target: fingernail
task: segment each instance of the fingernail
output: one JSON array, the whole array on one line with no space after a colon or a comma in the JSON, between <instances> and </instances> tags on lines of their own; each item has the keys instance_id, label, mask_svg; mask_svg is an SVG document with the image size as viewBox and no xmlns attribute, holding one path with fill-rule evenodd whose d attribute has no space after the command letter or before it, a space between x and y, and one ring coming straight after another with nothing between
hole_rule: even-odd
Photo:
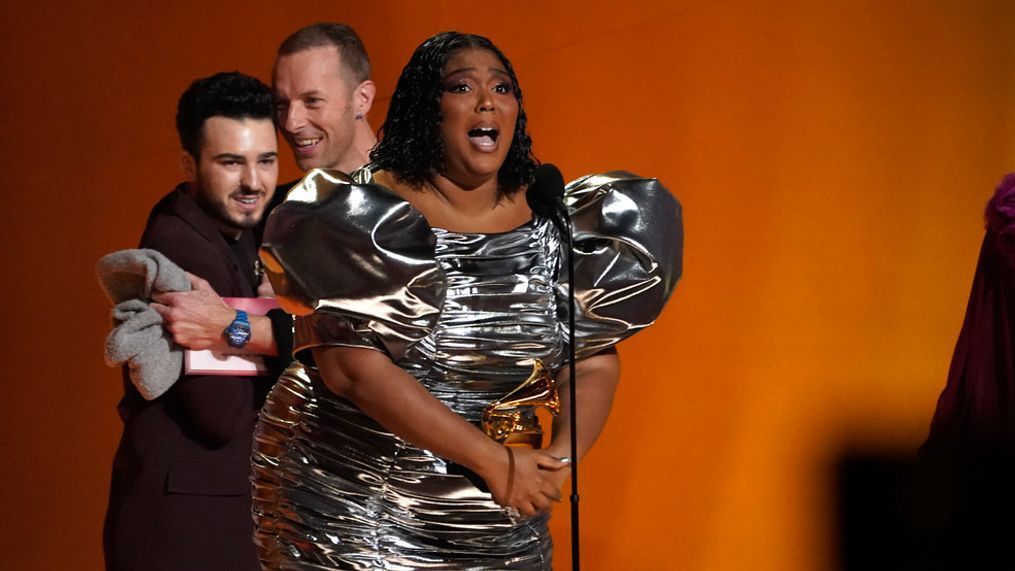
<instances>
[{"instance_id":1,"label":"fingernail","mask_svg":"<svg viewBox=\"0 0 1015 571\"><path fill-rule=\"evenodd\" d=\"M565 463L570 463L571 461L572 460L568 457L560 457L559 460L560 462Z\"/></svg>"}]
</instances>

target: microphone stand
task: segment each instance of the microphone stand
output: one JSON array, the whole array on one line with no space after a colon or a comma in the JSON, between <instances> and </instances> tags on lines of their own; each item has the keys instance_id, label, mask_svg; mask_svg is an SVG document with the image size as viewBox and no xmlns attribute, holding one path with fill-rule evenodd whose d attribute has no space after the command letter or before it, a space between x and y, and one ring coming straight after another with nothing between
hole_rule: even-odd
<instances>
[{"instance_id":1,"label":"microphone stand","mask_svg":"<svg viewBox=\"0 0 1015 571\"><path fill-rule=\"evenodd\" d=\"M571 493L569 497L571 509L571 528L572 570L580 571L579 511L578 474L576 365L576 314L573 227L572 221L563 199L564 185L560 170L548 163L537 168L535 179L526 192L526 200L534 213L547 217L554 225L562 236L562 240L565 244L568 281L568 324L569 338L568 349L569 393L570 442Z\"/></svg>"},{"instance_id":2,"label":"microphone stand","mask_svg":"<svg viewBox=\"0 0 1015 571\"><path fill-rule=\"evenodd\" d=\"M578 467L577 448L577 437L576 352L576 331L575 318L576 314L574 258L573 253L573 227L571 219L561 200L558 204L558 216L563 223L565 235L567 266L569 282L568 291L568 301L569 305L568 316L569 338L568 348L569 370L569 396L571 468L571 492L570 496L571 518L572 570L580 571Z\"/></svg>"}]
</instances>

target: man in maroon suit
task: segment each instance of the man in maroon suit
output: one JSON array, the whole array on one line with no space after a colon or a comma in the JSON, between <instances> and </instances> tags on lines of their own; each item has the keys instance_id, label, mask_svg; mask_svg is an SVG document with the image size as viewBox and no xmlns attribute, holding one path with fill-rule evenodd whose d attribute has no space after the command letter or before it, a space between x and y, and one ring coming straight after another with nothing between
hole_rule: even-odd
<instances>
[{"instance_id":1,"label":"man in maroon suit","mask_svg":"<svg viewBox=\"0 0 1015 571\"><path fill-rule=\"evenodd\" d=\"M200 376L182 374L168 391L150 402L144 399L124 372L125 394L118 407L125 428L115 459L104 537L107 570L251 570L260 569L252 537L249 459L256 416L274 377ZM203 277L211 288L225 296L256 297L259 281L255 267L256 247L251 230L262 219L277 183L277 141L272 117L274 109L270 90L257 79L235 73L222 73L194 82L178 101L177 126L183 151L182 165L187 179L157 203L151 213L139 247L156 249L185 270ZM270 323L260 319L253 328L239 311L222 340L226 344L269 355L276 352ZM279 326L288 327L288 316L277 314Z\"/></svg>"}]
</instances>

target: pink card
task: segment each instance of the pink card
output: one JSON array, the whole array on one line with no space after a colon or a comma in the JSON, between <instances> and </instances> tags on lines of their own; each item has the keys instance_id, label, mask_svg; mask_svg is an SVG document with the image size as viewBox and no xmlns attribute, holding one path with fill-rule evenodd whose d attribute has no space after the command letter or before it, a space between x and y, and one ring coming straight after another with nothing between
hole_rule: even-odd
<instances>
[{"instance_id":1,"label":"pink card","mask_svg":"<svg viewBox=\"0 0 1015 571\"><path fill-rule=\"evenodd\" d=\"M270 374L262 356L254 354L244 353L242 349L225 351L193 350L187 349L184 356L184 374L199 375L252 376L265 376ZM226 297L222 300L231 307L245 311L253 315L265 315L268 311L280 307L274 298L234 298Z\"/></svg>"}]
</instances>

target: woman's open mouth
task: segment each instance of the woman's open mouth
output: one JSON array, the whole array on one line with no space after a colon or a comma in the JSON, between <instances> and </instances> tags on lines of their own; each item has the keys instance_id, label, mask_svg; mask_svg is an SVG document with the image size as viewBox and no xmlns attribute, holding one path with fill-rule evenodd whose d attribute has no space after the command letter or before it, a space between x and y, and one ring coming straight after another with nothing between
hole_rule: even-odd
<instances>
[{"instance_id":1,"label":"woman's open mouth","mask_svg":"<svg viewBox=\"0 0 1015 571\"><path fill-rule=\"evenodd\" d=\"M485 152L496 150L496 144L499 134L499 130L495 127L478 127L469 130L468 135L470 142L478 149Z\"/></svg>"}]
</instances>

